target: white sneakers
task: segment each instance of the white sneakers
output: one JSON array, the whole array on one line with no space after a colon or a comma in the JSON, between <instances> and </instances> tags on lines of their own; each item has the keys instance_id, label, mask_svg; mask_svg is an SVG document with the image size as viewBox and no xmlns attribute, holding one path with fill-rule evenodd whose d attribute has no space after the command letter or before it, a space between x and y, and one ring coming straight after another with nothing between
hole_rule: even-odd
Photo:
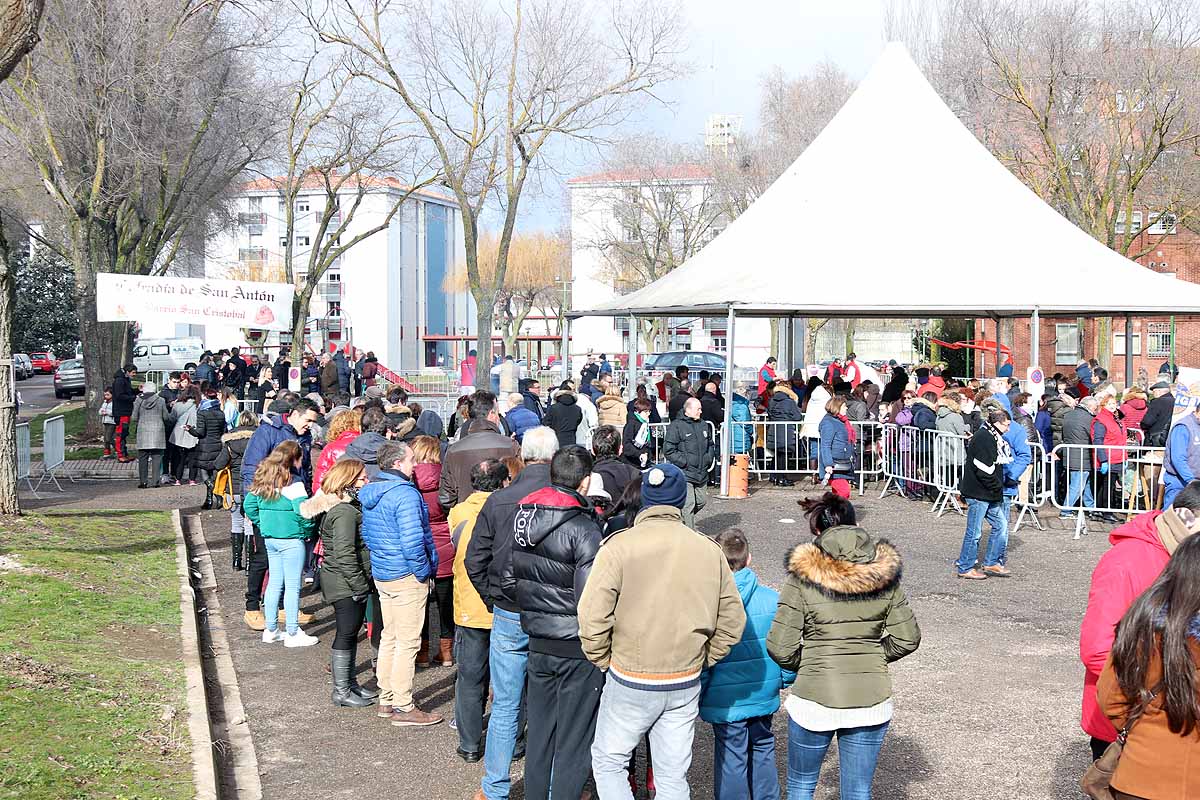
<instances>
[{"instance_id":1,"label":"white sneakers","mask_svg":"<svg viewBox=\"0 0 1200 800\"><path fill-rule=\"evenodd\" d=\"M291 648L296 647L304 647L317 644L319 641L318 637L312 636L299 629L298 628L295 634L288 635L283 629L277 629L276 631L264 630L262 634L262 643L269 643L283 642L285 647Z\"/></svg>"},{"instance_id":2,"label":"white sneakers","mask_svg":"<svg viewBox=\"0 0 1200 800\"><path fill-rule=\"evenodd\" d=\"M314 645L318 643L319 639L306 633L300 628L293 634L285 634L282 638L284 642L284 646L289 648L296 647L304 647Z\"/></svg>"}]
</instances>

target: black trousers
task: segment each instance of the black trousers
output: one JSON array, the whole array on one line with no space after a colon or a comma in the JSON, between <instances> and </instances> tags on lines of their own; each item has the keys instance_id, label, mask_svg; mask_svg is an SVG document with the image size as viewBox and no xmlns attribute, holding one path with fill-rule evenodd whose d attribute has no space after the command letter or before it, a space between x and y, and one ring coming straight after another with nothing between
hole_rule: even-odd
<instances>
[{"instance_id":1,"label":"black trousers","mask_svg":"<svg viewBox=\"0 0 1200 800\"><path fill-rule=\"evenodd\" d=\"M591 772L591 748L605 675L585 658L567 658L530 651L527 663L528 689L528 724L525 774L525 797L529 800L546 800L551 796L558 798L579 798Z\"/></svg>"},{"instance_id":2,"label":"black trousers","mask_svg":"<svg viewBox=\"0 0 1200 800\"><path fill-rule=\"evenodd\" d=\"M1090 739L1090 747L1093 760L1097 760L1102 756L1104 752L1111 743L1093 736Z\"/></svg>"},{"instance_id":3,"label":"black trousers","mask_svg":"<svg viewBox=\"0 0 1200 800\"><path fill-rule=\"evenodd\" d=\"M490 629L482 629L457 626L455 633L455 648L454 657L457 668L454 711L460 749L469 752L482 752L484 739L484 712L488 697Z\"/></svg>"},{"instance_id":4,"label":"black trousers","mask_svg":"<svg viewBox=\"0 0 1200 800\"><path fill-rule=\"evenodd\" d=\"M434 578L433 598L436 602L438 613L438 625L439 637L443 639L453 639L455 635L455 627L453 609L453 576ZM428 607L422 631L422 640L429 639L429 610Z\"/></svg>"},{"instance_id":5,"label":"black trousers","mask_svg":"<svg viewBox=\"0 0 1200 800\"><path fill-rule=\"evenodd\" d=\"M366 610L366 596L360 600L356 600L352 597L343 598L333 602L336 629L332 646L332 650L349 650L354 649L365 618Z\"/></svg>"},{"instance_id":6,"label":"black trousers","mask_svg":"<svg viewBox=\"0 0 1200 800\"><path fill-rule=\"evenodd\" d=\"M194 481L198 480L197 447L194 446L190 448L176 447L173 453L171 473L177 481L189 480Z\"/></svg>"},{"instance_id":7,"label":"black trousers","mask_svg":"<svg viewBox=\"0 0 1200 800\"><path fill-rule=\"evenodd\" d=\"M247 590L245 596L245 607L247 611L256 611L261 609L263 585L268 569L268 560L264 540L260 532L255 529L252 538L248 536L246 560ZM253 527L248 519L245 523L248 531Z\"/></svg>"}]
</instances>

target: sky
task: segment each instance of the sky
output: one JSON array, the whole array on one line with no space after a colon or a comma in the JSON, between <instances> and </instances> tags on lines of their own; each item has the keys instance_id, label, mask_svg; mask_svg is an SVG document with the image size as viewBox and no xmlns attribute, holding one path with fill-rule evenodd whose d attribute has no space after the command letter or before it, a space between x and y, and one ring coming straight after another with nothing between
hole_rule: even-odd
<instances>
[{"instance_id":1,"label":"sky","mask_svg":"<svg viewBox=\"0 0 1200 800\"><path fill-rule=\"evenodd\" d=\"M690 75L661 88L660 95L667 105L650 103L626 125L630 133L655 133L680 143L701 143L705 122L711 113L743 115L743 131L756 129L761 78L776 65L792 76L804 73L828 57L855 79L863 77L884 47L883 30L884 0L841 0L832 3L813 0L740 0L683 0L683 9L690 22L686 60L691 67ZM559 229L565 224L569 201L564 181L573 175L584 174L596 167L600 157L590 148L561 154L564 160L556 175L544 179L540 191L529 197L518 226L526 231Z\"/></svg>"}]
</instances>

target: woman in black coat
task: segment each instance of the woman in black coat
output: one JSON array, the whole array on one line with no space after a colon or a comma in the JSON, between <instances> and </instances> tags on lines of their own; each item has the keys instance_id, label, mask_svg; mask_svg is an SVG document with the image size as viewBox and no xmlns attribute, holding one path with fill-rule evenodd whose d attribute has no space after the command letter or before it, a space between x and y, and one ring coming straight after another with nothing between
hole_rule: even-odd
<instances>
[{"instance_id":1,"label":"woman in black coat","mask_svg":"<svg viewBox=\"0 0 1200 800\"><path fill-rule=\"evenodd\" d=\"M217 390L211 387L206 390L205 398L202 402L193 427L193 434L198 439L195 451L196 465L202 470L206 489L206 495L202 508L207 510L213 507L213 482L217 470L216 463L223 449L222 438L225 432L225 418L219 402Z\"/></svg>"},{"instance_id":2,"label":"woman in black coat","mask_svg":"<svg viewBox=\"0 0 1200 800\"><path fill-rule=\"evenodd\" d=\"M628 416L623 430L622 443L622 457L640 470L645 469L650 465L653 453L653 437L648 430L644 442L638 444L638 437L644 425L652 424L650 413L653 404L649 399L640 397L633 400L632 411Z\"/></svg>"},{"instance_id":3,"label":"woman in black coat","mask_svg":"<svg viewBox=\"0 0 1200 800\"><path fill-rule=\"evenodd\" d=\"M803 415L790 387L787 382L777 380L768 408L768 423L785 423L766 425L765 445L774 452L774 462L773 471L786 470L792 465L798 466L798 435ZM792 487L795 483L787 473L771 475L771 482L776 485Z\"/></svg>"},{"instance_id":4,"label":"woman in black coat","mask_svg":"<svg viewBox=\"0 0 1200 800\"><path fill-rule=\"evenodd\" d=\"M231 519L231 541L232 567L236 572L243 569L242 555L245 536L252 535L252 528L246 525L242 512L243 489L241 471L244 455L250 440L259 424L259 417L251 411L242 411L238 419L238 427L220 437L221 449L213 463L214 469L218 472L226 467L230 469Z\"/></svg>"}]
</instances>

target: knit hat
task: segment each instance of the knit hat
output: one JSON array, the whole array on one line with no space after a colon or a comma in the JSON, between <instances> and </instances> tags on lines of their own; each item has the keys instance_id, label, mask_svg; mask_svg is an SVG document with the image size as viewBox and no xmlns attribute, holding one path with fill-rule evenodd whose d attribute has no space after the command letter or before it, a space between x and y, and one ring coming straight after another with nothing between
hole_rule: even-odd
<instances>
[{"instance_id":1,"label":"knit hat","mask_svg":"<svg viewBox=\"0 0 1200 800\"><path fill-rule=\"evenodd\" d=\"M642 508L661 505L672 506L682 509L685 503L687 481L681 470L675 464L663 463L654 466L642 474Z\"/></svg>"},{"instance_id":2,"label":"knit hat","mask_svg":"<svg viewBox=\"0 0 1200 800\"><path fill-rule=\"evenodd\" d=\"M378 385L373 385L366 388L365 395L368 398L385 398L386 393L383 387Z\"/></svg>"},{"instance_id":3,"label":"knit hat","mask_svg":"<svg viewBox=\"0 0 1200 800\"><path fill-rule=\"evenodd\" d=\"M1149 387L1151 390L1160 389L1170 389L1170 383L1161 379Z\"/></svg>"},{"instance_id":4,"label":"knit hat","mask_svg":"<svg viewBox=\"0 0 1200 800\"><path fill-rule=\"evenodd\" d=\"M143 394L154 394L157 390L155 384L151 382L144 382L142 385L141 390Z\"/></svg>"}]
</instances>

